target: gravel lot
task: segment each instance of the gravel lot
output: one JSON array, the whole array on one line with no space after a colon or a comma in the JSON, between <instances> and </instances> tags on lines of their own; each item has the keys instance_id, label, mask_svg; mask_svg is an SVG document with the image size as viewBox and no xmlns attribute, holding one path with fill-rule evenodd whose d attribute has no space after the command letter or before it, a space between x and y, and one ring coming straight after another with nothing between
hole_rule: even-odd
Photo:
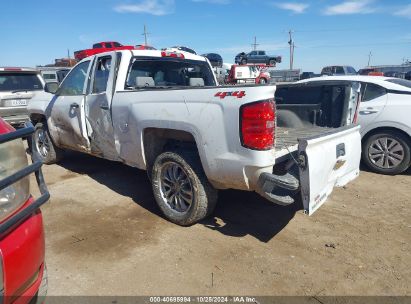
<instances>
[{"instance_id":1,"label":"gravel lot","mask_svg":"<svg viewBox=\"0 0 411 304\"><path fill-rule=\"evenodd\" d=\"M58 165L44 166L44 173L52 198L43 208L46 236L46 257L49 275L49 295L322 295L411 295L411 256L410 252L411 230L411 171L399 176L384 176L362 171L360 177L345 188L335 190L326 204L311 217L303 215L299 207L282 207L269 203L255 194L237 191L221 191L214 217L191 227L179 227L162 218L155 204L145 172L116 163L80 154L72 154Z\"/></svg>"}]
</instances>

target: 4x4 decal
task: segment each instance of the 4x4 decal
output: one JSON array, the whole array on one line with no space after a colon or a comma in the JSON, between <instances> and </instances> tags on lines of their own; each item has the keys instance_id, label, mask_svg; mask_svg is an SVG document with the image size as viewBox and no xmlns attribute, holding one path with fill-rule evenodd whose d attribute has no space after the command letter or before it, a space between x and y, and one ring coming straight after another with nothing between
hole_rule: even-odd
<instances>
[{"instance_id":1,"label":"4x4 decal","mask_svg":"<svg viewBox=\"0 0 411 304\"><path fill-rule=\"evenodd\" d=\"M215 95L215 97L219 97L220 99L224 99L225 97L230 96L234 97L241 98L244 96L246 96L245 91L232 91L228 92L217 92Z\"/></svg>"}]
</instances>

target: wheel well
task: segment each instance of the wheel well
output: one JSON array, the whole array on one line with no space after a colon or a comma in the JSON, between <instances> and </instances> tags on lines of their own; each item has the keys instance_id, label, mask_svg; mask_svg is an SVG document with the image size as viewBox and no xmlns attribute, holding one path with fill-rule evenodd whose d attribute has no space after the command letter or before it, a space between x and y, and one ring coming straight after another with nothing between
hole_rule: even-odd
<instances>
[{"instance_id":1,"label":"wheel well","mask_svg":"<svg viewBox=\"0 0 411 304\"><path fill-rule=\"evenodd\" d=\"M194 150L198 153L198 152L195 140L192 134L188 132L180 130L170 129L148 128L144 130L143 136L144 154L146 163L146 167L151 167L155 160L157 156L163 152L168 149L174 149L178 147L183 147L187 149Z\"/></svg>"},{"instance_id":2,"label":"wheel well","mask_svg":"<svg viewBox=\"0 0 411 304\"><path fill-rule=\"evenodd\" d=\"M35 125L36 123L46 121L46 117L44 115L40 114L31 114L30 117L31 122Z\"/></svg>"},{"instance_id":3,"label":"wheel well","mask_svg":"<svg viewBox=\"0 0 411 304\"><path fill-rule=\"evenodd\" d=\"M411 136L402 130L394 127L380 127L371 130L363 136L362 141L363 142L364 142L371 136L375 134L380 133L386 131L393 131L402 134L407 140L409 145L411 145Z\"/></svg>"}]
</instances>

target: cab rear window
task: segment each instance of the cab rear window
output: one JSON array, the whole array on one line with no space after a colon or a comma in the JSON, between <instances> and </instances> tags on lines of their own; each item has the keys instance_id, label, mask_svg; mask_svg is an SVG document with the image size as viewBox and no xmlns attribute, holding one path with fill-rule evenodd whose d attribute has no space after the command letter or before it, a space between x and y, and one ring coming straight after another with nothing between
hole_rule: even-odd
<instances>
[{"instance_id":1,"label":"cab rear window","mask_svg":"<svg viewBox=\"0 0 411 304\"><path fill-rule=\"evenodd\" d=\"M155 58L151 59L144 59L134 58L130 67L127 78L125 88L158 87L174 87L197 86L216 86L213 74L208 64L204 61L167 59L163 58L159 59Z\"/></svg>"},{"instance_id":2,"label":"cab rear window","mask_svg":"<svg viewBox=\"0 0 411 304\"><path fill-rule=\"evenodd\" d=\"M33 73L0 73L0 91L15 91L26 90L30 91L37 90L43 90L43 86L37 75Z\"/></svg>"}]
</instances>

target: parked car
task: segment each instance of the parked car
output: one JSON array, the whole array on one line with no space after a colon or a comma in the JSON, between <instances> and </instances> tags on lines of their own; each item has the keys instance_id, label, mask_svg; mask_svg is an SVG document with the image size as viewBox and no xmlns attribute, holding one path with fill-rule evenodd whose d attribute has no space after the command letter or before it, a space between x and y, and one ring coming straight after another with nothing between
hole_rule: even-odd
<instances>
[{"instance_id":1,"label":"parked car","mask_svg":"<svg viewBox=\"0 0 411 304\"><path fill-rule=\"evenodd\" d=\"M278 63L281 63L283 57L279 56L267 55L265 51L260 50L256 50L246 54L245 53L241 53L236 56L235 61L238 64L243 64L241 65L250 64L261 64L270 66L274 66Z\"/></svg>"},{"instance_id":2,"label":"parked car","mask_svg":"<svg viewBox=\"0 0 411 304\"><path fill-rule=\"evenodd\" d=\"M142 50L155 50L157 49L153 47L148 45L143 45L139 44L141 45L137 45L136 44L135 49Z\"/></svg>"},{"instance_id":3,"label":"parked car","mask_svg":"<svg viewBox=\"0 0 411 304\"><path fill-rule=\"evenodd\" d=\"M229 73L226 79L226 83L231 84L243 84L247 83L254 84L267 84L270 78L270 74L263 69L262 69L257 66L247 65L249 66L239 65L232 65Z\"/></svg>"},{"instance_id":4,"label":"parked car","mask_svg":"<svg viewBox=\"0 0 411 304\"><path fill-rule=\"evenodd\" d=\"M336 81L340 81L353 82L361 84L361 89L362 101L359 108L358 122L361 126L362 144L362 159L365 165L370 169L375 172L383 174L398 174L410 168L411 160L410 152L411 148L411 81L396 78L363 76L345 76L343 77L324 77L305 80L299 83L322 85Z\"/></svg>"},{"instance_id":5,"label":"parked car","mask_svg":"<svg viewBox=\"0 0 411 304\"><path fill-rule=\"evenodd\" d=\"M31 136L34 130L33 126L20 129L17 131L0 118L0 241L0 280L1 298L3 303L43 303L47 292L47 274L45 262L45 245L42 216L40 208L50 197L41 171L41 162L35 152L32 156L33 164L29 165L22 138ZM31 195L29 177L32 172L36 174L41 196L35 200Z\"/></svg>"},{"instance_id":6,"label":"parked car","mask_svg":"<svg viewBox=\"0 0 411 304\"><path fill-rule=\"evenodd\" d=\"M217 67L221 68L223 65L223 61L222 57L218 54L214 53L209 53L201 55L205 57L210 61L212 67Z\"/></svg>"},{"instance_id":7,"label":"parked car","mask_svg":"<svg viewBox=\"0 0 411 304\"><path fill-rule=\"evenodd\" d=\"M391 77L403 79L405 78L405 74L404 72L392 71L386 71L388 72L384 72L384 76L387 77Z\"/></svg>"},{"instance_id":8,"label":"parked car","mask_svg":"<svg viewBox=\"0 0 411 304\"><path fill-rule=\"evenodd\" d=\"M109 51L118 50L131 50L135 47L130 45L126 46L125 46L117 42L110 41L112 42L101 42L93 44L92 48L83 50L77 51L74 52L74 56L77 60L81 60L87 57L97 54Z\"/></svg>"},{"instance_id":9,"label":"parked car","mask_svg":"<svg viewBox=\"0 0 411 304\"><path fill-rule=\"evenodd\" d=\"M204 57L184 52L133 50L99 54L82 60L70 72L60 86L50 104L30 103L30 118L36 124L35 147L48 165L59 160L63 149L70 149L121 162L148 171L156 202L166 218L180 225L191 225L211 214L217 201L218 189L236 189L255 191L271 202L282 205L291 205L300 195L306 211L310 215L322 205L335 186L342 186L358 176L361 146L358 126L331 129L316 126L302 130L293 128L284 129L275 127L275 86L218 86L210 64ZM350 103L344 104L339 119L349 126L354 116L357 100L351 98ZM294 159L299 159L298 167Z\"/></svg>"},{"instance_id":10,"label":"parked car","mask_svg":"<svg viewBox=\"0 0 411 304\"><path fill-rule=\"evenodd\" d=\"M61 82L68 73L70 70L70 68L52 67L38 67L37 70L39 70L45 82L56 82L61 83Z\"/></svg>"},{"instance_id":11,"label":"parked car","mask_svg":"<svg viewBox=\"0 0 411 304\"><path fill-rule=\"evenodd\" d=\"M195 55L197 54L193 49L183 46L175 46L171 48L170 49L170 50L175 51L182 51L190 53Z\"/></svg>"},{"instance_id":12,"label":"parked car","mask_svg":"<svg viewBox=\"0 0 411 304\"><path fill-rule=\"evenodd\" d=\"M404 78L407 80L411 80L411 71L410 71L406 73L405 74Z\"/></svg>"},{"instance_id":13,"label":"parked car","mask_svg":"<svg viewBox=\"0 0 411 304\"><path fill-rule=\"evenodd\" d=\"M369 75L370 72L378 72L378 70L374 68L364 68L359 70L358 70L357 74L360 75Z\"/></svg>"},{"instance_id":14,"label":"parked car","mask_svg":"<svg viewBox=\"0 0 411 304\"><path fill-rule=\"evenodd\" d=\"M28 121L28 117L27 106L31 100L36 99L40 101L48 103L51 99L52 95L44 91L45 83L39 72L35 69L30 68L10 67L0 68L0 117L1 117L12 125L18 126Z\"/></svg>"},{"instance_id":15,"label":"parked car","mask_svg":"<svg viewBox=\"0 0 411 304\"><path fill-rule=\"evenodd\" d=\"M241 64L242 59L246 56L246 53L244 52L240 52L242 53L238 53L235 57L235 61L234 59L235 64L239 64L237 65Z\"/></svg>"},{"instance_id":16,"label":"parked car","mask_svg":"<svg viewBox=\"0 0 411 304\"><path fill-rule=\"evenodd\" d=\"M337 66L327 66L322 69L321 74L322 75L330 76L349 75L356 75L357 73L355 69L353 67L349 66L339 66L335 65Z\"/></svg>"},{"instance_id":17,"label":"parked car","mask_svg":"<svg viewBox=\"0 0 411 304\"><path fill-rule=\"evenodd\" d=\"M302 72L300 76L300 78L301 80L306 79L312 78L320 76L319 74L315 74L314 72Z\"/></svg>"}]
</instances>

